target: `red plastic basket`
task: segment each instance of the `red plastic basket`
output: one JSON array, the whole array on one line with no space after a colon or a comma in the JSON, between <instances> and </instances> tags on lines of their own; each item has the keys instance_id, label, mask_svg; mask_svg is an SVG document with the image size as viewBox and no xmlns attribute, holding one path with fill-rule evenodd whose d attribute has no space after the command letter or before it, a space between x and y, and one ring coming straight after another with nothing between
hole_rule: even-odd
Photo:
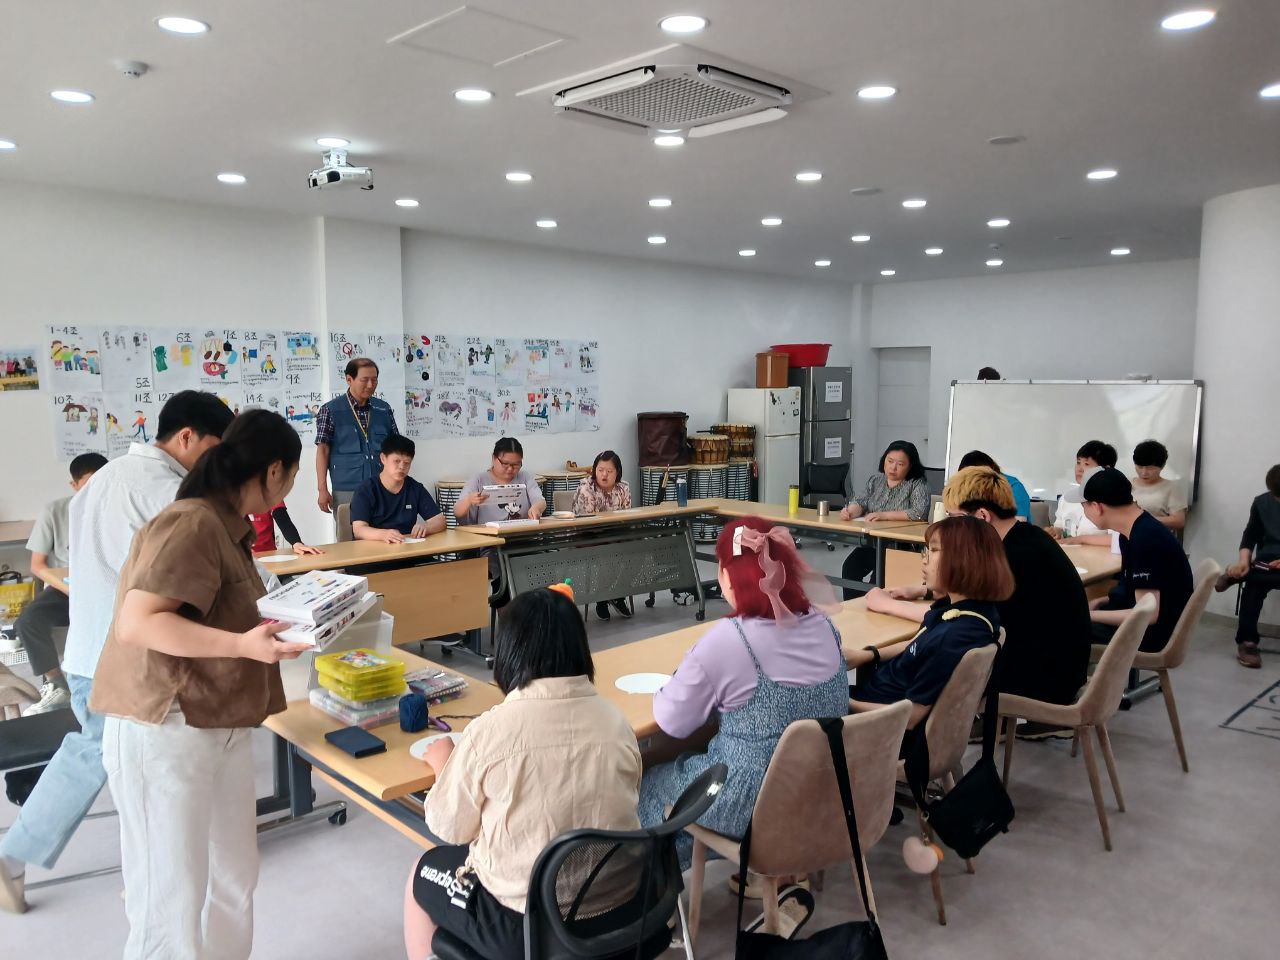
<instances>
[{"instance_id":1,"label":"red plastic basket","mask_svg":"<svg viewBox=\"0 0 1280 960\"><path fill-rule=\"evenodd\" d=\"M826 366L831 343L803 343L801 344L776 344L769 347L772 351L786 353L789 358L788 362L790 367Z\"/></svg>"}]
</instances>

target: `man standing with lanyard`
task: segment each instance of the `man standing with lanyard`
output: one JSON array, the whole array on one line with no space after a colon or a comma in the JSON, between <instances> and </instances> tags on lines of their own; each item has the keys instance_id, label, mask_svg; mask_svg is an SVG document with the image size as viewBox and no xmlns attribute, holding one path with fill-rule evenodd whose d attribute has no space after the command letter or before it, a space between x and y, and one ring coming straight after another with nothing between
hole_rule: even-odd
<instances>
[{"instance_id":1,"label":"man standing with lanyard","mask_svg":"<svg viewBox=\"0 0 1280 960\"><path fill-rule=\"evenodd\" d=\"M348 362L344 372L348 387L347 392L322 406L316 419L316 467L319 508L326 513L332 512L335 506L350 502L355 491L364 480L378 475L381 470L379 456L383 440L399 433L391 405L374 397L378 382L379 370L375 362L367 358L357 358Z\"/></svg>"}]
</instances>

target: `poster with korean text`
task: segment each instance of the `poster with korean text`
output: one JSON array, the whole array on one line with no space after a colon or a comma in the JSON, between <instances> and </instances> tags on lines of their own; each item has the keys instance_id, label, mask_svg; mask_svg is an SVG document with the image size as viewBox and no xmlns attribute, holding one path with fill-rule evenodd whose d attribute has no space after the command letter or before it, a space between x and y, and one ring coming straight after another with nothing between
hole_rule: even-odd
<instances>
[{"instance_id":1,"label":"poster with korean text","mask_svg":"<svg viewBox=\"0 0 1280 960\"><path fill-rule=\"evenodd\" d=\"M555 433L575 432L577 421L576 416L577 400L572 383L560 382L547 385L548 407L548 431Z\"/></svg>"},{"instance_id":2,"label":"poster with korean text","mask_svg":"<svg viewBox=\"0 0 1280 960\"><path fill-rule=\"evenodd\" d=\"M486 385L478 386L474 385L467 388L467 420L468 436L486 436L495 432L496 416L493 387Z\"/></svg>"},{"instance_id":3,"label":"poster with korean text","mask_svg":"<svg viewBox=\"0 0 1280 960\"><path fill-rule=\"evenodd\" d=\"M526 385L533 386L549 383L550 375L549 347L547 339L531 339L527 338L523 340L524 361L526 365Z\"/></svg>"},{"instance_id":4,"label":"poster with korean text","mask_svg":"<svg viewBox=\"0 0 1280 960\"><path fill-rule=\"evenodd\" d=\"M103 399L101 393L78 393L51 391L51 407L53 416L55 449L59 458L67 462L80 454L93 452L106 454L105 425L103 419Z\"/></svg>"},{"instance_id":5,"label":"poster with korean text","mask_svg":"<svg viewBox=\"0 0 1280 960\"><path fill-rule=\"evenodd\" d=\"M238 344L241 358L241 382L247 390L278 394L285 388L284 367L283 337L280 331L250 328L239 330Z\"/></svg>"},{"instance_id":6,"label":"poster with korean text","mask_svg":"<svg viewBox=\"0 0 1280 960\"><path fill-rule=\"evenodd\" d=\"M230 385L240 384L243 366L237 330L203 330L196 351L197 361L200 366L200 384L206 390L221 393Z\"/></svg>"},{"instance_id":7,"label":"poster with korean text","mask_svg":"<svg viewBox=\"0 0 1280 960\"><path fill-rule=\"evenodd\" d=\"M598 390L596 384L579 384L575 390L577 404L576 411L576 431L581 432L592 432L600 430L599 419Z\"/></svg>"},{"instance_id":8,"label":"poster with korean text","mask_svg":"<svg viewBox=\"0 0 1280 960\"><path fill-rule=\"evenodd\" d=\"M467 375L468 383L481 384L493 384L495 380L496 362L494 344L492 339L480 337L467 337L465 343Z\"/></svg>"},{"instance_id":9,"label":"poster with korean text","mask_svg":"<svg viewBox=\"0 0 1280 960\"><path fill-rule=\"evenodd\" d=\"M100 340L100 352L102 367L102 389L106 392L118 394L135 391L151 391L154 386L149 329L134 327L109 327L102 330Z\"/></svg>"},{"instance_id":10,"label":"poster with korean text","mask_svg":"<svg viewBox=\"0 0 1280 960\"><path fill-rule=\"evenodd\" d=\"M547 341L548 351L549 380L560 383L576 380L579 360L578 353L578 341L553 339Z\"/></svg>"},{"instance_id":11,"label":"poster with korean text","mask_svg":"<svg viewBox=\"0 0 1280 960\"><path fill-rule=\"evenodd\" d=\"M304 439L314 437L317 417L326 398L321 390L306 391L290 388L285 391L282 400L284 407L282 413L285 418Z\"/></svg>"},{"instance_id":12,"label":"poster with korean text","mask_svg":"<svg viewBox=\"0 0 1280 960\"><path fill-rule=\"evenodd\" d=\"M48 370L47 384L54 392L79 394L101 391L102 387L100 344L101 332L98 327L81 324L54 324L46 327L45 352Z\"/></svg>"},{"instance_id":13,"label":"poster with korean text","mask_svg":"<svg viewBox=\"0 0 1280 960\"><path fill-rule=\"evenodd\" d=\"M500 386L495 389L494 403L496 420L496 434L502 436L512 436L522 432L524 420L522 414L523 388Z\"/></svg>"},{"instance_id":14,"label":"poster with korean text","mask_svg":"<svg viewBox=\"0 0 1280 960\"><path fill-rule=\"evenodd\" d=\"M434 408L435 424L435 436L449 438L466 436L468 421L466 412L467 402L467 391L464 387L458 389L437 389L433 391L432 403Z\"/></svg>"},{"instance_id":15,"label":"poster with korean text","mask_svg":"<svg viewBox=\"0 0 1280 960\"><path fill-rule=\"evenodd\" d=\"M433 388L429 386L417 387L408 384L405 393L405 413L404 434L415 440L425 440L435 437L435 415L432 404Z\"/></svg>"},{"instance_id":16,"label":"poster with korean text","mask_svg":"<svg viewBox=\"0 0 1280 960\"><path fill-rule=\"evenodd\" d=\"M499 338L494 341L496 374L497 381L500 386L517 387L523 388L527 382L528 372L528 356L523 338Z\"/></svg>"},{"instance_id":17,"label":"poster with korean text","mask_svg":"<svg viewBox=\"0 0 1280 960\"><path fill-rule=\"evenodd\" d=\"M577 343L578 353L578 358L576 374L573 378L576 383L583 384L596 382L598 375L597 361L599 350L598 341L581 341Z\"/></svg>"},{"instance_id":18,"label":"poster with korean text","mask_svg":"<svg viewBox=\"0 0 1280 960\"><path fill-rule=\"evenodd\" d=\"M531 385L526 388L523 414L525 431L530 433L547 432L549 428L549 404L550 400L546 386Z\"/></svg>"},{"instance_id":19,"label":"poster with korean text","mask_svg":"<svg viewBox=\"0 0 1280 960\"><path fill-rule=\"evenodd\" d=\"M149 330L149 338L152 360L153 385L161 403L170 396L182 390L199 388L201 384L200 358L197 352L200 338L195 331L188 329L171 328L160 330Z\"/></svg>"},{"instance_id":20,"label":"poster with korean text","mask_svg":"<svg viewBox=\"0 0 1280 960\"><path fill-rule=\"evenodd\" d=\"M455 389L465 388L466 382L466 355L465 338L451 335L437 334L434 341L434 363L435 385L440 388Z\"/></svg>"},{"instance_id":21,"label":"poster with korean text","mask_svg":"<svg viewBox=\"0 0 1280 960\"><path fill-rule=\"evenodd\" d=\"M406 334L404 347L405 381L406 390L413 391L433 386L433 345L431 336L423 334Z\"/></svg>"},{"instance_id":22,"label":"poster with korean text","mask_svg":"<svg viewBox=\"0 0 1280 960\"><path fill-rule=\"evenodd\" d=\"M106 456L113 458L126 453L131 443L136 442L146 444L155 441L157 420L162 404L157 403L155 390L137 390L133 391L109 391L105 393L102 412L101 428L104 438Z\"/></svg>"}]
</instances>

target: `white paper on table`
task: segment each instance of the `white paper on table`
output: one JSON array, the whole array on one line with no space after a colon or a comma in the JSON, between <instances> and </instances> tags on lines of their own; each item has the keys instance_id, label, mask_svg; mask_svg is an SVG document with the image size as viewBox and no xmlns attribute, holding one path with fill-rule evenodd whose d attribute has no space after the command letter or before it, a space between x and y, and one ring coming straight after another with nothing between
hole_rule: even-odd
<instances>
[{"instance_id":1,"label":"white paper on table","mask_svg":"<svg viewBox=\"0 0 1280 960\"><path fill-rule=\"evenodd\" d=\"M461 732L451 731L426 737L414 742L409 748L409 752L415 759L424 760L426 751L432 743L443 738L447 738L453 740L456 744L462 736Z\"/></svg>"},{"instance_id":2,"label":"white paper on table","mask_svg":"<svg viewBox=\"0 0 1280 960\"><path fill-rule=\"evenodd\" d=\"M622 676L615 681L615 686L624 692L638 694L654 694L670 679L670 675L659 673L635 673Z\"/></svg>"}]
</instances>

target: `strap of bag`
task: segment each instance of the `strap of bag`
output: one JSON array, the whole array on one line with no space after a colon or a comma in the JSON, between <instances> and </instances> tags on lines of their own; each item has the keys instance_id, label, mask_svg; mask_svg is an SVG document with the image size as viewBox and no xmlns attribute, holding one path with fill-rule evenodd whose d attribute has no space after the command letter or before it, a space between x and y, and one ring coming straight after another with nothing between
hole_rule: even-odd
<instances>
[{"instance_id":1,"label":"strap of bag","mask_svg":"<svg viewBox=\"0 0 1280 960\"><path fill-rule=\"evenodd\" d=\"M867 894L867 885L864 871L863 858L856 822L854 804L848 772L848 764L843 742L843 718L826 718L819 721L828 738L836 780L839 790L858 882L859 891L867 918L874 924L876 919Z\"/></svg>"}]
</instances>

